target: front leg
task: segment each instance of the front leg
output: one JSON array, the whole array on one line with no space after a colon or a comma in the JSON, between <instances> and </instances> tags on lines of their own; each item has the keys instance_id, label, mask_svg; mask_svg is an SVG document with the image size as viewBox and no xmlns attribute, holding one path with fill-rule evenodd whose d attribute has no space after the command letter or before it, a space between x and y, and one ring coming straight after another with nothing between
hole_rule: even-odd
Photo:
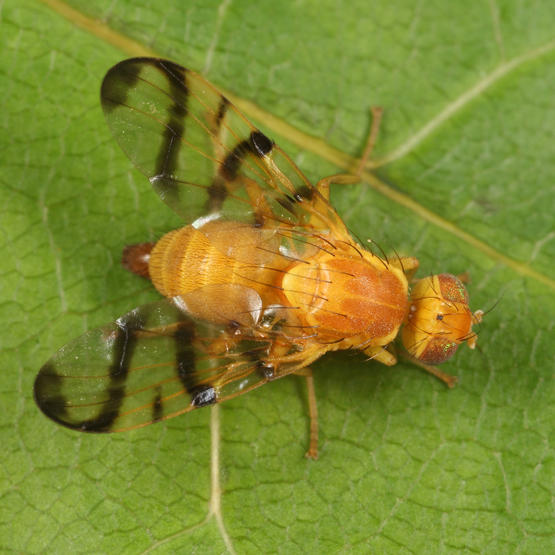
<instances>
[{"instance_id":1,"label":"front leg","mask_svg":"<svg viewBox=\"0 0 555 555\"><path fill-rule=\"evenodd\" d=\"M457 382L457 377L446 373L431 365L423 363L411 356L405 351L401 353L403 358L405 358L413 364L433 375L445 383L449 388L453 388ZM363 352L372 359L388 366L392 366L398 363L397 357L385 348L380 346L368 347Z\"/></svg>"}]
</instances>

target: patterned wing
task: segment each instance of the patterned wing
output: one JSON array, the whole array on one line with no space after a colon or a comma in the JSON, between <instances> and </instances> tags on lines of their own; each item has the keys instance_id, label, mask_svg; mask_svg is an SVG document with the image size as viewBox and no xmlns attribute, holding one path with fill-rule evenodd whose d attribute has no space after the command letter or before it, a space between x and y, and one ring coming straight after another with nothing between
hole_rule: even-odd
<instances>
[{"instance_id":1,"label":"patterned wing","mask_svg":"<svg viewBox=\"0 0 555 555\"><path fill-rule=\"evenodd\" d=\"M35 381L34 392L36 403L47 416L66 427L87 432L118 432L141 427L237 396L292 372L308 363L303 356L282 356L280 360L271 360L272 333L213 325L194 320L170 298L134 309L113 323L90 331L62 348L42 367Z\"/></svg>"},{"instance_id":2,"label":"patterned wing","mask_svg":"<svg viewBox=\"0 0 555 555\"><path fill-rule=\"evenodd\" d=\"M344 228L335 211L310 183L285 153L241 114L223 95L201 76L170 61L152 58L136 58L123 61L111 68L105 76L101 91L102 105L109 125L115 137L132 162L147 176L162 199L188 222L207 215L248 222L274 222L275 226L297 226L317 229Z\"/></svg>"}]
</instances>

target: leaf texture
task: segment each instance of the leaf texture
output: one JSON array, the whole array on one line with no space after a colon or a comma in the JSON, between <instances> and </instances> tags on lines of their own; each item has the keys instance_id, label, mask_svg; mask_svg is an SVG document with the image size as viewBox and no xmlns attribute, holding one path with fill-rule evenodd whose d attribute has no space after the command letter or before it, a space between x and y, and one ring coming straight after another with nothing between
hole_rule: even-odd
<instances>
[{"instance_id":1,"label":"leaf texture","mask_svg":"<svg viewBox=\"0 0 555 555\"><path fill-rule=\"evenodd\" d=\"M554 226L555 35L553 2L539 1L532 10L517 1L463 4L398 2L309 3L219 2L157 3L9 0L2 4L1 114L1 285L2 437L0 549L21 552L325 552L452 552L456 551L546 553L552 549L553 420L553 331L555 327ZM479 331L479 351L462 350L444 369L459 376L459 386L451 392L408 364L387 368L347 353L326 356L314 367L321 425L321 457L316 463L303 458L308 430L304 385L295 377L284 379L222 406L117 436L85 436L57 427L43 417L32 402L32 384L39 367L64 343L158 296L118 264L123 245L156 239L181 221L158 199L144 176L133 170L106 128L97 96L106 69L128 55L161 55L194 69L241 100L241 106L312 180L347 169L348 157L360 155L372 104L384 107L384 120L376 150L375 171L361 185L335 187L332 204L355 235L376 241L384 250L419 257L422 275L439 271L469 272L472 308L492 309Z\"/></svg>"}]
</instances>

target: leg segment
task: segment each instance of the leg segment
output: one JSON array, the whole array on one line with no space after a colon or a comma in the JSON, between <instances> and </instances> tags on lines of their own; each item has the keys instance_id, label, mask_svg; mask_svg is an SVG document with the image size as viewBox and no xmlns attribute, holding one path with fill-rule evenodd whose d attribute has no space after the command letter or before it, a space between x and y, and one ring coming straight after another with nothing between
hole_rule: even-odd
<instances>
[{"instance_id":1,"label":"leg segment","mask_svg":"<svg viewBox=\"0 0 555 555\"><path fill-rule=\"evenodd\" d=\"M431 365L426 364L410 356L407 352L401 353L402 357L418 367L433 375L445 383L449 388L453 388L457 382L457 377L446 373ZM396 364L397 360L396 356L386 349L380 346L366 348L363 352L372 359L388 366L392 366Z\"/></svg>"},{"instance_id":2,"label":"leg segment","mask_svg":"<svg viewBox=\"0 0 555 555\"><path fill-rule=\"evenodd\" d=\"M397 363L397 359L394 354L387 350L381 346L373 346L367 348L363 350L364 354L368 356L371 360L375 360L379 362L388 366L392 366Z\"/></svg>"},{"instance_id":3,"label":"leg segment","mask_svg":"<svg viewBox=\"0 0 555 555\"><path fill-rule=\"evenodd\" d=\"M306 379L310 420L310 439L309 448L305 455L308 458L316 460L318 457L318 418L317 405L312 370L307 367L296 372L297 375L304 376Z\"/></svg>"},{"instance_id":4,"label":"leg segment","mask_svg":"<svg viewBox=\"0 0 555 555\"><path fill-rule=\"evenodd\" d=\"M453 376L442 371L437 368L437 367L423 363L413 357L407 356L406 358L413 364L418 367L431 374L445 383L449 388L453 388L456 384L458 380L457 376Z\"/></svg>"},{"instance_id":5,"label":"leg segment","mask_svg":"<svg viewBox=\"0 0 555 555\"><path fill-rule=\"evenodd\" d=\"M366 145L358 166L356 171L356 175L360 176L364 170L370 157L376 142L383 112L382 107L371 107L372 117L372 122Z\"/></svg>"},{"instance_id":6,"label":"leg segment","mask_svg":"<svg viewBox=\"0 0 555 555\"><path fill-rule=\"evenodd\" d=\"M358 183L371 155L373 149L375 145L383 111L382 107L372 107L372 123L363 154L356 169L354 174L339 174L327 177L319 181L316 186L317 189L328 202L330 193L329 188L331 183L344 185Z\"/></svg>"}]
</instances>

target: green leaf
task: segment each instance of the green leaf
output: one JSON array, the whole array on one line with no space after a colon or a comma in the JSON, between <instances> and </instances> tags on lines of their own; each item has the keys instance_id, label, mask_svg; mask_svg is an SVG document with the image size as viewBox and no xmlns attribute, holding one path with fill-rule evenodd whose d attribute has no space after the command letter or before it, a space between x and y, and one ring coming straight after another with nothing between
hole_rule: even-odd
<instances>
[{"instance_id":1,"label":"green leaf","mask_svg":"<svg viewBox=\"0 0 555 555\"><path fill-rule=\"evenodd\" d=\"M553 549L553 373L555 213L555 43L553 2L409 2L265 2L192 0L188 2L72 1L72 7L57 1L7 0L1 4L1 161L1 390L0 550L20 552L312 552L452 552L456 551L546 553ZM312 180L341 170L360 153L369 124L369 106L384 106L384 120L375 154L376 170L362 185L335 187L332 201L355 234L378 242L385 250L419 257L421 273L469 271L472 308L491 309L479 331L479 352L463 348L443 369L459 376L459 387L449 391L435 379L403 363L389 369L348 352L326 356L314 366L320 416L320 460L305 460L308 430L304 384L296 377L285 379L224 405L133 432L111 436L85 435L63 429L44 418L32 400L34 374L53 352L74 337L158 296L144 282L120 268L119 259L123 245L153 239L181 224L132 167L108 133L99 105L99 85L106 70L121 58L150 51L200 71L247 104L246 109L285 148Z\"/></svg>"}]
</instances>

